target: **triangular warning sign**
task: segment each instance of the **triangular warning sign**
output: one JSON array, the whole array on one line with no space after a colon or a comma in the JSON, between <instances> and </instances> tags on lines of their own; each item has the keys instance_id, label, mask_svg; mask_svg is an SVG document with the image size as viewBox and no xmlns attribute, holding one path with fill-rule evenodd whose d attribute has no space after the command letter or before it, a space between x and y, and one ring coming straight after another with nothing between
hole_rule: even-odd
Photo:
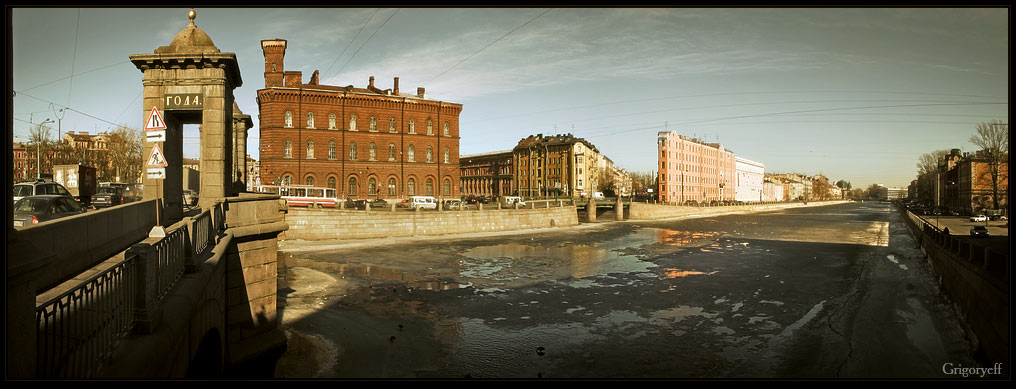
<instances>
[{"instance_id":1,"label":"triangular warning sign","mask_svg":"<svg viewBox=\"0 0 1016 389\"><path fill-rule=\"evenodd\" d=\"M148 120L145 126L145 130L162 130L167 128L163 119L157 108L158 107L153 107L152 111Z\"/></svg>"},{"instance_id":2,"label":"triangular warning sign","mask_svg":"<svg viewBox=\"0 0 1016 389\"><path fill-rule=\"evenodd\" d=\"M147 162L147 167L164 167L168 166L166 159L160 149L158 145L159 144L155 144L152 150L152 152Z\"/></svg>"}]
</instances>

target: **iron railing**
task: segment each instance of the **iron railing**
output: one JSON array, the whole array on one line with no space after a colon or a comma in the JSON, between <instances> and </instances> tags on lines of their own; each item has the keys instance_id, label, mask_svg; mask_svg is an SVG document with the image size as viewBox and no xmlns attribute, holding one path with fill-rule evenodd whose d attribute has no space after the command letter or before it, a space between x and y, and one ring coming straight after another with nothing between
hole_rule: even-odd
<instances>
[{"instance_id":1,"label":"iron railing","mask_svg":"<svg viewBox=\"0 0 1016 389\"><path fill-rule=\"evenodd\" d=\"M203 252L210 244L213 231L213 222L211 213L206 210L194 219L190 227L192 228L193 234L192 236L193 256Z\"/></svg>"},{"instance_id":2,"label":"iron railing","mask_svg":"<svg viewBox=\"0 0 1016 389\"><path fill-rule=\"evenodd\" d=\"M135 304L135 286L132 278L137 258L132 256L83 282L78 286L36 307L37 335L37 371L40 378L87 378L95 374L104 361L112 354L122 338L132 330Z\"/></svg>"}]
</instances>

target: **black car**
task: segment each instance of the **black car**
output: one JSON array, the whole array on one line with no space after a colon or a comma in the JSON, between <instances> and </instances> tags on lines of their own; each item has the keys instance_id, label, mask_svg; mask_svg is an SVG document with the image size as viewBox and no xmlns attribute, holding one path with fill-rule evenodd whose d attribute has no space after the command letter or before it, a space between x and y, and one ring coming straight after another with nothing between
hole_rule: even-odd
<instances>
[{"instance_id":1,"label":"black car","mask_svg":"<svg viewBox=\"0 0 1016 389\"><path fill-rule=\"evenodd\" d=\"M87 209L82 206L71 196L59 195L41 195L37 196L31 196L23 198L14 204L13 208L14 214L14 227L23 227L36 224L47 221L84 213Z\"/></svg>"},{"instance_id":2,"label":"black car","mask_svg":"<svg viewBox=\"0 0 1016 389\"><path fill-rule=\"evenodd\" d=\"M970 236L975 238L980 237L986 238L989 237L989 233L986 227L984 226L975 226L970 229Z\"/></svg>"},{"instance_id":3,"label":"black car","mask_svg":"<svg viewBox=\"0 0 1016 389\"><path fill-rule=\"evenodd\" d=\"M123 186L103 186L98 189L96 194L92 195L91 203L94 208L110 207L123 204L125 203L125 191Z\"/></svg>"},{"instance_id":4,"label":"black car","mask_svg":"<svg viewBox=\"0 0 1016 389\"><path fill-rule=\"evenodd\" d=\"M371 209L385 208L388 205L386 201L382 199L367 200L363 199L347 199L345 202L345 208L352 209L365 210L367 202L369 201Z\"/></svg>"}]
</instances>

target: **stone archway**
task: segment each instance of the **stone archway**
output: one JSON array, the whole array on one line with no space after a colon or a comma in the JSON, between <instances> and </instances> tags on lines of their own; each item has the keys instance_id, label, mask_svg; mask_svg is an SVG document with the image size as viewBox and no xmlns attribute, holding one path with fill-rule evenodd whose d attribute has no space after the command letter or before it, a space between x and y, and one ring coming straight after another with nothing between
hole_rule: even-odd
<instances>
[{"instance_id":1,"label":"stone archway","mask_svg":"<svg viewBox=\"0 0 1016 389\"><path fill-rule=\"evenodd\" d=\"M142 107L144 122L148 122L153 107L162 113L166 128L164 141L144 143L144 155L146 159L157 144L166 157L165 179L144 178L144 199L162 198L164 202L164 216L160 222L165 227L182 218L182 184L183 124L200 124L200 176L199 207L207 209L218 200L237 194L234 146L239 140L234 135L234 89L243 85L235 53L220 52L207 34L194 24L196 14L193 9L189 13L190 22L173 40L170 45L157 48L153 54L135 54L128 57L143 74L143 102Z\"/></svg>"}]
</instances>

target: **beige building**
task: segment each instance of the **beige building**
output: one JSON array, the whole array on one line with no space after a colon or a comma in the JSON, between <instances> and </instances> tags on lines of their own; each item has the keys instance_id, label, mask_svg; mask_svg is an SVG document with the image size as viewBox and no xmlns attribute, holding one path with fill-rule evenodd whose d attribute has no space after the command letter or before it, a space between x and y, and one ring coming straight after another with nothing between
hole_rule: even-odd
<instances>
[{"instance_id":1,"label":"beige building","mask_svg":"<svg viewBox=\"0 0 1016 389\"><path fill-rule=\"evenodd\" d=\"M601 154L593 144L584 139L575 137L571 134L558 134L551 136L538 134L521 140L513 150L514 186L520 196L531 197L551 196L578 197L587 197L605 187L608 181L615 183L619 180L613 162Z\"/></svg>"}]
</instances>

